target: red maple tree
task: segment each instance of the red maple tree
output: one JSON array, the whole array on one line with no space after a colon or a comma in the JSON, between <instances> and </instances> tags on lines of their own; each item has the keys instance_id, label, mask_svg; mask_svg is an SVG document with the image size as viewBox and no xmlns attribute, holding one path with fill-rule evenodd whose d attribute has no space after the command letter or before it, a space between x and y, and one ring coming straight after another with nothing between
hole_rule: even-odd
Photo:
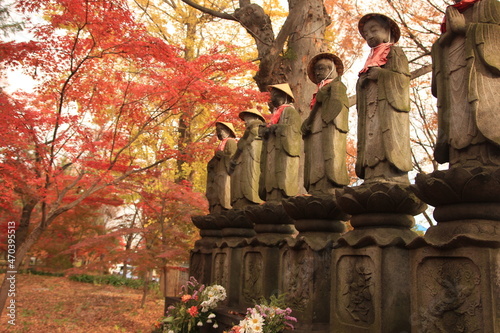
<instances>
[{"instance_id":1,"label":"red maple tree","mask_svg":"<svg viewBox=\"0 0 500 333\"><path fill-rule=\"evenodd\" d=\"M144 27L136 22L125 0L92 1L80 0L24 0L17 3L22 16L39 18L31 24L32 41L24 42L5 42L0 44L0 62L4 68L17 68L36 79L39 84L33 91L8 95L0 90L1 117L0 122L0 182L3 188L0 198L2 221L0 228L5 228L8 221L16 222L16 255L8 271L17 271L27 253L54 220L62 214L89 200L106 200L103 189L127 190L119 186L125 179L148 171L168 161L207 155L207 140L195 142L179 151L177 144L164 138L181 115L189 115L193 105L210 104L210 120L234 119L239 111L250 106L251 101L259 98L255 90L232 87L228 82L231 78L252 69L252 65L226 53L222 55L216 47L194 61L187 61L180 56L180 49L150 35ZM3 311L8 287L4 280L0 294L0 306ZM205 131L214 124L206 122Z\"/></svg>"}]
</instances>

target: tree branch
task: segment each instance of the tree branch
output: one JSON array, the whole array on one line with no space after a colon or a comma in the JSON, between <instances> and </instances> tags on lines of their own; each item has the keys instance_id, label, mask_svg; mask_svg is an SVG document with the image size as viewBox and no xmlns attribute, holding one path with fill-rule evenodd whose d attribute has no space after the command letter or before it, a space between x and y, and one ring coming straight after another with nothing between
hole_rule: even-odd
<instances>
[{"instance_id":1,"label":"tree branch","mask_svg":"<svg viewBox=\"0 0 500 333\"><path fill-rule=\"evenodd\" d=\"M213 10L202 6L190 0L181 0L181 1L190 6L204 13L220 18L234 21L238 21L238 19L232 14L224 13Z\"/></svg>"}]
</instances>

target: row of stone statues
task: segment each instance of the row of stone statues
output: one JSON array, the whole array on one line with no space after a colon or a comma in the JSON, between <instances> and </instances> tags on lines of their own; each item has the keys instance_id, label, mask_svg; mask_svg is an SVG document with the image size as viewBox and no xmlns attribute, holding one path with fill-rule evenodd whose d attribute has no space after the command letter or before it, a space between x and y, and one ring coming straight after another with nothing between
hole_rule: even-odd
<instances>
[{"instance_id":1,"label":"row of stone statues","mask_svg":"<svg viewBox=\"0 0 500 333\"><path fill-rule=\"evenodd\" d=\"M222 210L266 202L279 202L284 198L297 195L299 190L299 165L303 138L304 152L304 186L310 195L327 195L350 183L346 166L346 137L348 129L348 102L345 85L341 81L343 66L341 59L330 53L320 53L310 60L307 70L310 80L318 86L311 100L309 116L303 121L293 105L294 97L288 83L269 86L273 108L271 121L266 124L264 118L257 109L242 111L239 116L246 123L246 132L237 143L233 124L222 122L216 124L217 134L221 142L208 166L207 196L209 200L211 213L218 213ZM451 162L449 166L500 165L499 97L500 85L500 2L493 0L463 1L449 7L443 26L443 34L433 46L433 93L438 99L438 140L435 155L439 163ZM394 44L399 40L401 33L396 23L386 15L372 13L362 17L358 25L360 33L372 50L357 80L358 135L356 173L366 184L381 183L409 184L408 173L412 168L409 128L410 94L410 74L408 61L402 49Z\"/></svg>"}]
</instances>

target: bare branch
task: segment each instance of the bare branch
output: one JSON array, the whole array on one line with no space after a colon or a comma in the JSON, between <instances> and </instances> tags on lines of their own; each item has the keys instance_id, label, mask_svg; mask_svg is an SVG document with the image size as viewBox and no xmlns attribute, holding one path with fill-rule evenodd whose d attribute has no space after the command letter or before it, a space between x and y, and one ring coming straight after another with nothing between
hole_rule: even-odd
<instances>
[{"instance_id":1,"label":"bare branch","mask_svg":"<svg viewBox=\"0 0 500 333\"><path fill-rule=\"evenodd\" d=\"M238 19L232 14L224 13L213 10L209 8L204 7L190 0L181 0L181 1L190 6L204 13L220 18L234 21L238 21Z\"/></svg>"}]
</instances>

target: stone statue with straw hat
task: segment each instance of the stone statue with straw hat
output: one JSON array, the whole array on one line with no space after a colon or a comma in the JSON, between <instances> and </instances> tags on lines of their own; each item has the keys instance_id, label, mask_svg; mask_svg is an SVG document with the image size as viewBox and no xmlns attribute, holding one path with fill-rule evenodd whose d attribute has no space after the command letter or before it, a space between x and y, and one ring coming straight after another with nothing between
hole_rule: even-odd
<instances>
[{"instance_id":1,"label":"stone statue with straw hat","mask_svg":"<svg viewBox=\"0 0 500 333\"><path fill-rule=\"evenodd\" d=\"M259 194L262 200L269 202L280 203L281 199L297 195L299 191L299 170L301 147L301 117L291 103L295 100L292 92L288 83L269 85L269 90L271 94L271 103L273 107L271 121L265 126L261 126L259 132L263 139L263 149L261 163L261 175L259 189Z\"/></svg>"},{"instance_id":2,"label":"stone statue with straw hat","mask_svg":"<svg viewBox=\"0 0 500 333\"><path fill-rule=\"evenodd\" d=\"M322 53L313 57L308 64L308 75L311 81L317 85L317 91L313 96L310 104L311 110L310 115L304 121L301 128L304 141L305 162L304 167L304 185L309 194L316 195L325 195L334 193L335 189L349 184L346 162L346 139L348 128L348 100L345 86L341 81L341 76L344 68L341 59L331 53Z\"/></svg>"},{"instance_id":3,"label":"stone statue with straw hat","mask_svg":"<svg viewBox=\"0 0 500 333\"><path fill-rule=\"evenodd\" d=\"M249 205L254 205L263 203L259 196L259 182L261 171L261 165L260 167L262 148L262 139L259 135L259 126L264 125L265 120L261 113L256 109L250 109L240 112L239 117L246 123L246 129L243 135L239 140L237 145L237 149L231 160L230 172L231 174L231 203L233 208L237 209L241 209Z\"/></svg>"},{"instance_id":4,"label":"stone statue with straw hat","mask_svg":"<svg viewBox=\"0 0 500 333\"><path fill-rule=\"evenodd\" d=\"M220 213L224 210L231 209L231 192L230 188L231 184L229 172L230 168L230 161L232 156L236 150L237 144L235 139L236 135L233 125L228 122L216 122L216 133L220 142L212 159L208 162L207 169L207 179L206 196L208 200L210 213L216 214Z\"/></svg>"},{"instance_id":5,"label":"stone statue with straw hat","mask_svg":"<svg viewBox=\"0 0 500 333\"><path fill-rule=\"evenodd\" d=\"M449 162L450 166L475 167L480 165L499 166L500 162L500 40L500 2L496 0L456 0L447 9L441 28L442 34L434 44L432 50L433 77L432 84L432 92L438 103L438 134L434 159L440 163Z\"/></svg>"},{"instance_id":6,"label":"stone statue with straw hat","mask_svg":"<svg viewBox=\"0 0 500 333\"><path fill-rule=\"evenodd\" d=\"M358 131L358 144L356 170L358 176L368 182L374 182L378 181L409 184L408 173L412 168L409 131L409 118L410 104L409 93L410 73L407 59L401 48L393 44L399 40L400 31L396 23L388 17L381 14L372 13L361 17L358 26L361 35L372 49L363 69L360 71L357 85Z\"/></svg>"}]
</instances>

